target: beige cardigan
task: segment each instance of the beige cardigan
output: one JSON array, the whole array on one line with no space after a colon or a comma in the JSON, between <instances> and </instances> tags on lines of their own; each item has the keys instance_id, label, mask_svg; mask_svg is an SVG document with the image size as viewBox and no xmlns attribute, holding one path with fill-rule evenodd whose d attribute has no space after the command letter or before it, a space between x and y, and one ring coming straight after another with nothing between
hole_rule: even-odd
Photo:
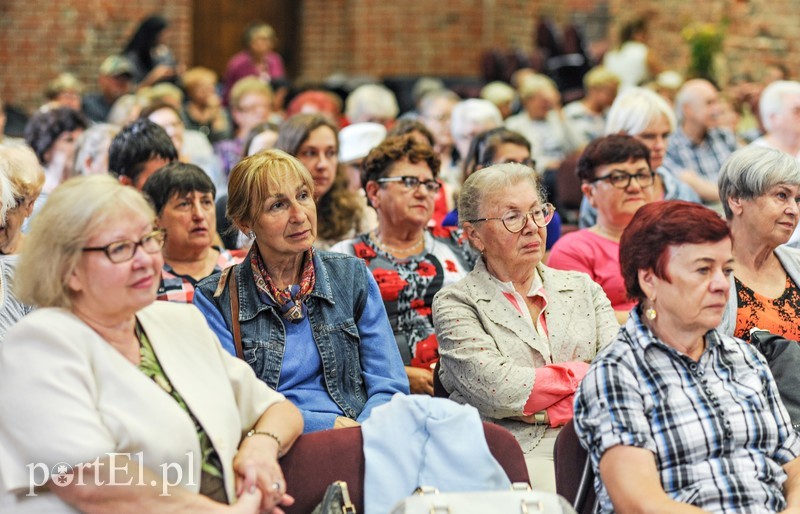
<instances>
[{"instance_id":1,"label":"beige cardigan","mask_svg":"<svg viewBox=\"0 0 800 514\"><path fill-rule=\"evenodd\" d=\"M546 315L549 340L539 335L502 294L480 259L472 272L464 279L440 291L433 301L433 318L440 349L440 378L453 400L475 406L484 419L498 423L514 433L526 454L532 450L544 434L545 427L505 418L522 416L536 377L536 368L549 364L570 361L591 362L599 349L613 340L619 329L612 307L601 288L584 273L555 270L539 263L538 267L548 299Z\"/></svg>"},{"instance_id":2,"label":"beige cardigan","mask_svg":"<svg viewBox=\"0 0 800 514\"><path fill-rule=\"evenodd\" d=\"M12 504L18 512L76 512L50 492L40 490L37 497L26 497L29 485L28 463L44 463L49 469L59 461L72 465L105 457L110 453L130 453L135 463L140 451L146 468L161 477L163 464L176 464L183 470L182 485L191 492L199 491L201 458L197 434L190 416L167 393L72 313L64 309L46 308L33 312L12 328L0 350L0 476L7 496L0 496L0 505ZM248 364L225 353L200 312L192 305L156 301L136 314L167 376L203 427L221 458L228 499L235 500L233 459L241 439L267 408L285 398L257 379Z\"/></svg>"}]
</instances>

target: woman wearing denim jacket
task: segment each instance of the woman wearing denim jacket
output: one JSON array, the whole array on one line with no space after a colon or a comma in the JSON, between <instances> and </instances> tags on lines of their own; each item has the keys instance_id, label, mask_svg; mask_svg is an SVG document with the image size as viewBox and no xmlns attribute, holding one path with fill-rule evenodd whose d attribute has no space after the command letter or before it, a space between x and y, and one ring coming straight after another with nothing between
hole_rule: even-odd
<instances>
[{"instance_id":1,"label":"woman wearing denim jacket","mask_svg":"<svg viewBox=\"0 0 800 514\"><path fill-rule=\"evenodd\" d=\"M237 228L255 238L255 245L242 263L198 283L194 300L227 351L239 355L250 364L261 379L292 401L303 413L306 432L357 425L368 417L373 408L386 402L397 392L408 393L408 382L376 282L357 258L316 250L312 248L316 235L316 209L313 197L314 182L306 168L293 157L279 150L269 150L244 159L232 169L229 184L228 215Z\"/></svg>"}]
</instances>

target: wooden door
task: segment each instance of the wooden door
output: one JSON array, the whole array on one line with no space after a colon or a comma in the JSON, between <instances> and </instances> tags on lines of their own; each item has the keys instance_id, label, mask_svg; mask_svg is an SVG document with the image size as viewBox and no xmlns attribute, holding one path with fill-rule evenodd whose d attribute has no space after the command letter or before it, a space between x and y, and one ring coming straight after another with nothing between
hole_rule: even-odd
<instances>
[{"instance_id":1,"label":"wooden door","mask_svg":"<svg viewBox=\"0 0 800 514\"><path fill-rule=\"evenodd\" d=\"M193 65L207 67L214 70L222 77L227 61L236 53L242 49L242 35L246 27L255 21L263 21L269 24L275 29L279 41L277 50L283 57L289 78L296 76L300 31L298 26L300 2L296 0L194 0L193 19Z\"/></svg>"}]
</instances>

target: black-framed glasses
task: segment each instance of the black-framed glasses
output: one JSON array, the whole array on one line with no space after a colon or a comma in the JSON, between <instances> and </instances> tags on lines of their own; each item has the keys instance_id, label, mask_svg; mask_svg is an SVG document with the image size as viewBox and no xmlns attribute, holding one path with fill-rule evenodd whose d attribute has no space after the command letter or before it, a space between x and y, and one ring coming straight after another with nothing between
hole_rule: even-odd
<instances>
[{"instance_id":1,"label":"black-framed glasses","mask_svg":"<svg viewBox=\"0 0 800 514\"><path fill-rule=\"evenodd\" d=\"M527 212L525 212L515 209L508 211L501 217L497 217L474 219L465 221L472 223L495 220L500 220L508 231L512 233L517 233L523 230L529 217L537 227L544 228L551 222L555 213L555 208L552 204L548 203L540 207Z\"/></svg>"},{"instance_id":2,"label":"black-framed glasses","mask_svg":"<svg viewBox=\"0 0 800 514\"><path fill-rule=\"evenodd\" d=\"M395 177L386 177L375 180L380 184L395 182L402 182L405 187L411 190L416 189L420 184L424 185L425 189L428 193L434 194L438 192L442 186L438 181L432 179L428 180L421 180L417 177L413 176L399 176Z\"/></svg>"},{"instance_id":3,"label":"black-framed glasses","mask_svg":"<svg viewBox=\"0 0 800 514\"><path fill-rule=\"evenodd\" d=\"M648 187L654 184L655 173L651 172L642 172L635 174L631 174L623 172L613 172L608 175L596 178L590 182L594 183L600 181L607 181L612 186L619 189L627 189L630 185L632 179L636 179L640 187Z\"/></svg>"},{"instance_id":4,"label":"black-framed glasses","mask_svg":"<svg viewBox=\"0 0 800 514\"><path fill-rule=\"evenodd\" d=\"M151 254L158 253L162 248L165 242L166 232L164 229L156 229L149 233L144 235L139 242L129 240L117 241L101 247L84 247L81 251L101 251L105 253L109 260L113 263L120 263L128 261L134 257L137 247L141 246L145 252Z\"/></svg>"}]
</instances>

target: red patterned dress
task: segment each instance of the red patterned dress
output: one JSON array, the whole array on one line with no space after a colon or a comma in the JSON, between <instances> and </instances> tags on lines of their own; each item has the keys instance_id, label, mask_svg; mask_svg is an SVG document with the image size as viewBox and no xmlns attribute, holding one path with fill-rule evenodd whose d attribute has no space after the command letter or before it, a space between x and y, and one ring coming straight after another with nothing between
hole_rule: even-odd
<instances>
[{"instance_id":1,"label":"red patterned dress","mask_svg":"<svg viewBox=\"0 0 800 514\"><path fill-rule=\"evenodd\" d=\"M467 275L474 265L476 257L459 229L436 227L424 234L424 249L419 253L404 259L398 259L380 248L367 233L352 239L338 243L330 250L356 256L364 260L377 282L404 364L424 367L438 359L438 346L432 321L431 308L434 296L441 288L456 282Z\"/></svg>"}]
</instances>

